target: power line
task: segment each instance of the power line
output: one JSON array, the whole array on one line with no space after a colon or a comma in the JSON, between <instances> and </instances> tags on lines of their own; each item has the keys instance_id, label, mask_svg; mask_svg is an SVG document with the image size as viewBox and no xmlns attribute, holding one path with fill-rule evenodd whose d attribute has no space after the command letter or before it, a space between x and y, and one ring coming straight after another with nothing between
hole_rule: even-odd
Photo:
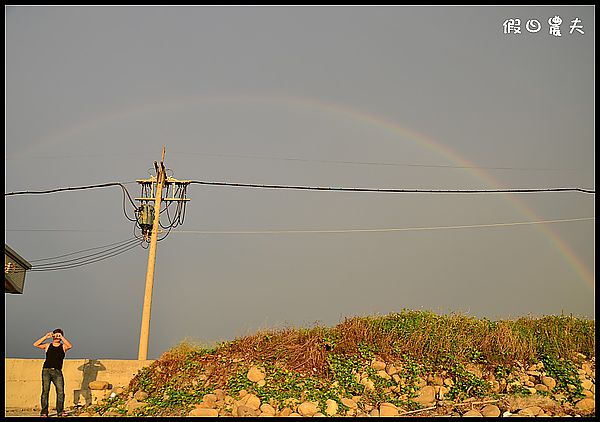
<instances>
[{"instance_id":1,"label":"power line","mask_svg":"<svg viewBox=\"0 0 600 422\"><path fill-rule=\"evenodd\" d=\"M130 201L135 205L128 192L124 185L130 183L136 183L134 182L111 182L109 183L72 187L59 188L47 190L33 191L20 191L5 193L5 196L23 195L30 194L46 194L64 191L85 190L90 189L101 188L105 187L118 186L122 188L129 196Z\"/></svg>"},{"instance_id":2,"label":"power line","mask_svg":"<svg viewBox=\"0 0 600 422\"><path fill-rule=\"evenodd\" d=\"M406 167L444 168L457 169L474 169L497 170L541 171L579 171L575 169L542 168L520 167L496 166L479 166L432 164L410 163L384 162L361 161L339 160L308 159L293 157L259 156L253 155L225 154L194 152L171 152L171 154L177 154L186 156L195 155L229 158L273 160L304 162L309 162L335 164L375 165L383 166Z\"/></svg>"},{"instance_id":3,"label":"power line","mask_svg":"<svg viewBox=\"0 0 600 422\"><path fill-rule=\"evenodd\" d=\"M138 242L136 242L125 248L115 251L111 254L96 258L96 259L88 261L82 263L78 263L71 265L60 266L54 267L47 267L39 269L37 267L33 267L30 271L50 271L70 269L78 267L105 260L116 256L124 253L128 251L133 249L138 246Z\"/></svg>"},{"instance_id":4,"label":"power line","mask_svg":"<svg viewBox=\"0 0 600 422\"><path fill-rule=\"evenodd\" d=\"M106 259L117 256L134 248L141 242L135 238L131 238L126 240L98 247L86 249L50 258L39 259L30 261L31 263L46 261L54 260L54 261L38 264L33 264L32 268L26 271L50 271L74 268L105 260ZM106 248L99 252L65 260L57 260L55 259L75 255L83 252L101 249ZM21 272L26 270L17 270L16 272Z\"/></svg>"},{"instance_id":5,"label":"power line","mask_svg":"<svg viewBox=\"0 0 600 422\"><path fill-rule=\"evenodd\" d=\"M32 263L51 260L59 258L61 258L78 254L84 252L106 248L113 246L122 244L127 243L133 240L135 240L131 238L129 238L124 240L106 245L101 246L92 248L85 249L66 254L48 258L29 260L30 263Z\"/></svg>"},{"instance_id":6,"label":"power line","mask_svg":"<svg viewBox=\"0 0 600 422\"><path fill-rule=\"evenodd\" d=\"M335 233L361 233L384 232L414 231L429 230L475 228L481 228L524 225L557 223L595 220L595 217L583 217L585 218L562 219L518 222L496 223L468 225L440 226L418 227L392 228L358 229L308 230L256 230L234 231L187 230L176 231L173 233L192 234L302 234Z\"/></svg>"},{"instance_id":7,"label":"power line","mask_svg":"<svg viewBox=\"0 0 600 422\"><path fill-rule=\"evenodd\" d=\"M101 251L86 255L80 256L80 257L63 260L58 260L45 263L37 264L32 264L35 269L54 267L57 266L70 265L74 264L79 263L91 262L96 259L128 247L139 242L139 239L133 238L121 243L117 245L119 246L114 246Z\"/></svg>"},{"instance_id":8,"label":"power line","mask_svg":"<svg viewBox=\"0 0 600 422\"><path fill-rule=\"evenodd\" d=\"M574 191L591 194L595 194L595 190L579 188L533 188L511 189L492 189L488 190L482 189L466 190L456 189L452 190L448 189L400 189L378 188L362 188L356 187L352 188L346 187L312 186L284 185L244 183L224 182L202 181L191 181L190 184L238 187L273 189L301 190L322 191L337 191L360 192L400 193L457 193L461 194L474 193L522 193L545 192L561 192Z\"/></svg>"}]
</instances>

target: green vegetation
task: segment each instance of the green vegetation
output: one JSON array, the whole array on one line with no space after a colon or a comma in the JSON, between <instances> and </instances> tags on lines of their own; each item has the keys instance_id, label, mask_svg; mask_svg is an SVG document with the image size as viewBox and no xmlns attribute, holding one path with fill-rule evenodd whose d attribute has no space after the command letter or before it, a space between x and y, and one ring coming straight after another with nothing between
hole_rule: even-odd
<instances>
[{"instance_id":1,"label":"green vegetation","mask_svg":"<svg viewBox=\"0 0 600 422\"><path fill-rule=\"evenodd\" d=\"M130 394L141 390L149 395L144 404L128 415L185 415L208 394L219 389L236 400L243 389L279 410L296 402L311 401L318 403L321 410L325 409L327 400L336 401L340 414L349 409L340 400L359 395L358 410L386 402L392 403L404 410L418 410L417 395L425 380L438 379L436 394L440 388L445 389L445 399L459 402L468 398L497 397L501 394L528 395L533 393L518 379L530 365L542 362L546 373L557 381L554 393L540 391L540 396L549 396L559 391L571 404L584 396L574 359L574 354L595 355L595 321L565 316L548 316L537 319L528 317L511 320L493 321L460 315L437 315L431 312L406 310L391 315L348 318L334 327L320 327L263 331L209 348L184 342L165 353L150 366L139 371L124 393L95 407L97 412L102 413L112 409L122 413ZM264 385L251 382L246 375L252 366L261 367L266 374ZM397 370L390 376L377 371L371 365L375 360L392 363Z\"/></svg>"}]
</instances>

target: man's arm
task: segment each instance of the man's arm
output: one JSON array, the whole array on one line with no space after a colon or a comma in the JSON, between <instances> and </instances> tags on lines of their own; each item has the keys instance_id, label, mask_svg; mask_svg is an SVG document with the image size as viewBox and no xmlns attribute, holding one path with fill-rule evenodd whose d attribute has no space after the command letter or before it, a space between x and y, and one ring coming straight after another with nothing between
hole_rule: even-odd
<instances>
[{"instance_id":1,"label":"man's arm","mask_svg":"<svg viewBox=\"0 0 600 422\"><path fill-rule=\"evenodd\" d=\"M61 334L61 338L63 342L63 349L65 352L72 348L73 347L71 343L63 336Z\"/></svg>"},{"instance_id":2,"label":"man's arm","mask_svg":"<svg viewBox=\"0 0 600 422\"><path fill-rule=\"evenodd\" d=\"M52 333L50 332L44 336L37 340L33 345L38 348L45 350L47 349L48 344L41 344L47 339L52 338Z\"/></svg>"}]
</instances>

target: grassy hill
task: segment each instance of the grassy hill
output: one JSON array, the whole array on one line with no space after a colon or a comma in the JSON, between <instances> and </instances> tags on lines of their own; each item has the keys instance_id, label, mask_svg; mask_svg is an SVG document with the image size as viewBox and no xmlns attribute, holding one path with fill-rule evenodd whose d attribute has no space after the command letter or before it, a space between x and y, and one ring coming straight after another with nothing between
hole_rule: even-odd
<instances>
[{"instance_id":1,"label":"grassy hill","mask_svg":"<svg viewBox=\"0 0 600 422\"><path fill-rule=\"evenodd\" d=\"M525 317L514 320L493 321L460 315L437 315L431 312L405 311L391 315L348 318L334 327L292 328L262 331L208 349L185 342L166 352L150 366L141 370L124 390L116 391L113 397L84 410L90 414L151 416L199 414L240 416L266 414L335 415L400 414L417 415L463 414L468 410L475 412L534 412L549 414L595 414L595 405L591 406L595 396L595 321L566 316Z\"/></svg>"}]
</instances>

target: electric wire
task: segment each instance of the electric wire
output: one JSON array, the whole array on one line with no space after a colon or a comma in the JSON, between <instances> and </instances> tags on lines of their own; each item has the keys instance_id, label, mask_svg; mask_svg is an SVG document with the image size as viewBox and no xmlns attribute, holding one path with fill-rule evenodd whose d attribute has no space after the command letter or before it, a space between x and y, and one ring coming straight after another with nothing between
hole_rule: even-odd
<instances>
[{"instance_id":1,"label":"electric wire","mask_svg":"<svg viewBox=\"0 0 600 422\"><path fill-rule=\"evenodd\" d=\"M595 194L595 190L579 188L533 188L511 189L475 189L471 190L455 189L399 189L379 188L341 187L319 186L283 185L228 182L202 181L191 181L190 184L239 187L271 189L300 190L325 191L373 192L386 193L456 193L460 194L487 193L523 193L546 192L564 192L573 191L591 194Z\"/></svg>"},{"instance_id":2,"label":"electric wire","mask_svg":"<svg viewBox=\"0 0 600 422\"><path fill-rule=\"evenodd\" d=\"M133 240L132 238L129 238L124 240L106 245L101 246L92 248L85 249L66 254L53 257L39 259L31 260L27 260L31 263L53 260L54 259L61 258L78 254L84 252L106 248L113 246L122 244L127 243Z\"/></svg>"},{"instance_id":3,"label":"electric wire","mask_svg":"<svg viewBox=\"0 0 600 422\"><path fill-rule=\"evenodd\" d=\"M100 256L102 256L127 247L133 244L137 244L139 240L134 238L127 241L127 242L111 248L90 254L75 258L64 260L53 261L45 263L34 265L35 268L42 268L51 267L59 265L70 265L74 263L90 261L90 260L95 259Z\"/></svg>"},{"instance_id":4,"label":"electric wire","mask_svg":"<svg viewBox=\"0 0 600 422\"><path fill-rule=\"evenodd\" d=\"M38 268L34 267L29 271L52 271L70 269L74 268L79 267L93 263L102 261L116 256L122 254L135 248L138 246L137 241L126 248L118 251L115 251L109 255L106 255L93 260L82 263L79 263L72 265L49 268L36 269Z\"/></svg>"},{"instance_id":5,"label":"electric wire","mask_svg":"<svg viewBox=\"0 0 600 422\"><path fill-rule=\"evenodd\" d=\"M361 161L339 160L307 159L295 157L260 156L254 155L226 154L194 152L180 152L174 151L169 154L189 156L197 155L230 158L289 161L302 162L308 162L334 164L376 165L383 166L406 167L444 168L455 169L471 169L494 170L508 170L531 171L578 171L575 169L546 168L524 167L492 166L477 166L434 164L408 163L384 162Z\"/></svg>"},{"instance_id":6,"label":"electric wire","mask_svg":"<svg viewBox=\"0 0 600 422\"><path fill-rule=\"evenodd\" d=\"M115 186L118 186L127 191L123 184L132 183L134 182L112 182L100 184L75 187L55 188L55 189L36 191L21 191L11 192L5 193L5 196L9 196L31 194L46 194L67 191L83 190L99 188ZM135 205L135 204L131 198L131 196L129 196L131 202Z\"/></svg>"},{"instance_id":7,"label":"electric wire","mask_svg":"<svg viewBox=\"0 0 600 422\"><path fill-rule=\"evenodd\" d=\"M21 269L14 270L11 272L40 271L49 271L74 268L105 260L106 259L119 255L132 249L138 246L139 240L134 238L132 239L128 239L126 243L120 242L110 245L118 245L106 250L92 254L73 259L50 262L43 264L33 264L29 270ZM82 251L80 251L69 254L61 255L63 256L69 256ZM99 249L97 248L90 248L89 250ZM47 258L44 260L51 259L52 258Z\"/></svg>"},{"instance_id":8,"label":"electric wire","mask_svg":"<svg viewBox=\"0 0 600 422\"><path fill-rule=\"evenodd\" d=\"M389 228L359 229L341 229L323 230L319 229L311 230L256 230L234 231L189 230L179 230L174 233L183 234L307 234L330 233L363 233L386 232L416 231L427 230L455 229L476 228L482 228L525 225L540 224L547 224L569 222L595 220L595 217L584 217L582 218L562 219L530 221L480 224L468 225L437 226L419 227Z\"/></svg>"}]
</instances>

